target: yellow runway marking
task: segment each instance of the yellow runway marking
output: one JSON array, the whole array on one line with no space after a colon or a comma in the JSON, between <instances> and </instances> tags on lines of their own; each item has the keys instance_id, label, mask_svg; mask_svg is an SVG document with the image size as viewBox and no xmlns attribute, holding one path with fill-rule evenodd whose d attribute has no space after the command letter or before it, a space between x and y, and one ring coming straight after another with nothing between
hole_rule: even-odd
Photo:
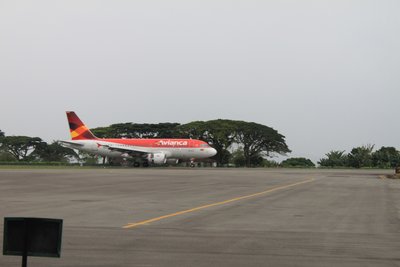
<instances>
[{"instance_id":1,"label":"yellow runway marking","mask_svg":"<svg viewBox=\"0 0 400 267\"><path fill-rule=\"evenodd\" d=\"M291 184L280 186L274 187L265 191L260 192L249 195L239 197L223 201L210 204L193 208L191 209L180 211L175 213L169 214L151 219L135 223L130 223L122 227L126 229L131 228L133 228L142 225L148 224L154 222L184 214L212 207L226 204L246 199L258 196L276 191L296 186L314 181L314 179L308 179L303 181Z\"/></svg>"}]
</instances>

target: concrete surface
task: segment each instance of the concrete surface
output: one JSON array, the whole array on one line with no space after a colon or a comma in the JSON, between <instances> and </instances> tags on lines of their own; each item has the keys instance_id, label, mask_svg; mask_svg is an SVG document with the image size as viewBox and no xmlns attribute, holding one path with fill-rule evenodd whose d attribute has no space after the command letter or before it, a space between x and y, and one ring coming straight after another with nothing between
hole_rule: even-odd
<instances>
[{"instance_id":1,"label":"concrete surface","mask_svg":"<svg viewBox=\"0 0 400 267\"><path fill-rule=\"evenodd\" d=\"M379 179L379 175L389 171L309 170L218 169L159 169L112 169L78 170L74 169L46 170L0 170L0 241L3 236L3 216L64 218L63 242L61 259L30 257L27 266L208 266L400 266L400 180ZM21 257L0 255L0 266L21 266ZM154 218L159 220L147 224L125 229L123 227ZM182 214L175 214L181 211L187 211ZM159 218L165 215L172 215L165 218Z\"/></svg>"}]
</instances>

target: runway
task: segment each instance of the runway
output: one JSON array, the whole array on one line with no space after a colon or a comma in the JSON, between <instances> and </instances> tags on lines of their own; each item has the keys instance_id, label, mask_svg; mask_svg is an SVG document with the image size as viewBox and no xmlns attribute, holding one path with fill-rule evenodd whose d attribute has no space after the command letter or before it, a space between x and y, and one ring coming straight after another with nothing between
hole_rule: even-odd
<instances>
[{"instance_id":1,"label":"runway","mask_svg":"<svg viewBox=\"0 0 400 267\"><path fill-rule=\"evenodd\" d=\"M379 175L392 172L375 170L301 170L271 169L196 169L151 168L147 169L0 169L0 197L1 241L3 236L3 217L44 217L64 219L64 226L61 259L29 257L27 266L217 266L400 266L400 180L380 179ZM0 256L0 266L20 266L21 257L9 256Z\"/></svg>"}]
</instances>

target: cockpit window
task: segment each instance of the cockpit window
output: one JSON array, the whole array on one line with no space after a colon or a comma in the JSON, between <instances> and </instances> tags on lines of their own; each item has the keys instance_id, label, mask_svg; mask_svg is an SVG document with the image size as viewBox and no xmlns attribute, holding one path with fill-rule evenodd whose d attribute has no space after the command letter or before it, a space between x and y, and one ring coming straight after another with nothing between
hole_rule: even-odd
<instances>
[{"instance_id":1,"label":"cockpit window","mask_svg":"<svg viewBox=\"0 0 400 267\"><path fill-rule=\"evenodd\" d=\"M200 147L209 147L209 145L207 144L201 144Z\"/></svg>"}]
</instances>

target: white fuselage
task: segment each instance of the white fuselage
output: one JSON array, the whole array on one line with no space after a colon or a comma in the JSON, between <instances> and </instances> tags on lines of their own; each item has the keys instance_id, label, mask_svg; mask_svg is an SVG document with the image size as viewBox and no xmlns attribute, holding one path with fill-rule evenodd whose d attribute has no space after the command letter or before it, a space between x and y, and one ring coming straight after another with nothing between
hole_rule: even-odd
<instances>
[{"instance_id":1,"label":"white fuselage","mask_svg":"<svg viewBox=\"0 0 400 267\"><path fill-rule=\"evenodd\" d=\"M216 150L211 147L181 147L177 146L165 147L144 147L132 145L115 143L106 141L98 140L73 140L63 141L63 144L69 148L76 149L90 153L106 157L115 158L113 157L131 158L133 154L152 154L161 153L165 154L166 158L173 159L202 159L211 157L216 154ZM119 149L126 150L125 152L117 150ZM134 151L138 151L137 153Z\"/></svg>"}]
</instances>

